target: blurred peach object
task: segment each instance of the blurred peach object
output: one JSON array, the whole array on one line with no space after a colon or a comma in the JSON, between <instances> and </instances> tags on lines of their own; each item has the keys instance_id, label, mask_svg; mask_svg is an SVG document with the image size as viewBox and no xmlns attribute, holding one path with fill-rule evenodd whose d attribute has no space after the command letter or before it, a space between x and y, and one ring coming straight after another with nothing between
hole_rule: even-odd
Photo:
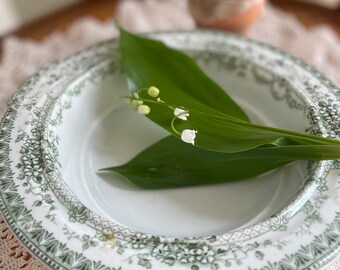
<instances>
[{"instance_id":1,"label":"blurred peach object","mask_svg":"<svg viewBox=\"0 0 340 270\"><path fill-rule=\"evenodd\" d=\"M197 25L201 27L214 28L230 31L241 34L246 35L252 23L261 15L265 0L189 0L189 9L196 21Z\"/></svg>"}]
</instances>

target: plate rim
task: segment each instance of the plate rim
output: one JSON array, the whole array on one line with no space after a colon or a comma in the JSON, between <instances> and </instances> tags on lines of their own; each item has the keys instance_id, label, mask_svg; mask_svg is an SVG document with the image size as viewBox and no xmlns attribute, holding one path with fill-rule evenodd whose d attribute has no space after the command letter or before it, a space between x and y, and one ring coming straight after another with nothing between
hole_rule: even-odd
<instances>
[{"instance_id":1,"label":"plate rim","mask_svg":"<svg viewBox=\"0 0 340 270\"><path fill-rule=\"evenodd\" d=\"M335 89L340 90L335 84L314 68L300 59L297 58L276 48L258 41L248 40L247 42L251 44L257 44L276 53L278 53L282 56L287 57L293 62L298 65L302 67L314 75L316 75L316 77L320 83L326 83L327 88L332 87ZM11 99L7 107L7 109L0 123L0 129L4 127L4 124L6 116L10 115L11 106L14 104L14 100L22 94L25 85L33 78L38 75L43 73L47 70L56 65L74 57L74 54L66 58L55 62L45 68L40 70L28 78L19 89ZM16 223L12 224L10 219L6 215L7 210L3 204L2 196L0 196L0 208L3 214L4 219L8 226L11 230L24 245L29 248L32 253L35 254L29 246L25 241L25 235L19 238L17 230ZM222 33L218 31L203 30L195 30L193 31L163 31L152 33L152 35L172 33L174 34L183 33L191 33L195 32L202 33ZM110 39L112 40L102 42L81 50L76 55L92 49L95 47L112 42L114 40L116 41L117 39ZM232 36L237 39L244 40L243 38L237 37L234 35L230 35L223 33L224 36ZM20 229L19 234L20 236ZM42 262L46 263L45 261ZM39 257L39 255L36 256Z\"/></svg>"}]
</instances>

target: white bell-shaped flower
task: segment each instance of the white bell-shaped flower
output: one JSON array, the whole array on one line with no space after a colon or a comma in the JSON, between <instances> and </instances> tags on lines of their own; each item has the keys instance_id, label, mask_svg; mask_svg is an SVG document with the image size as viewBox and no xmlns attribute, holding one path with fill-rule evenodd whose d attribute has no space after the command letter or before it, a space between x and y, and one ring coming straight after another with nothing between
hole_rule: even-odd
<instances>
[{"instance_id":1,"label":"white bell-shaped flower","mask_svg":"<svg viewBox=\"0 0 340 270\"><path fill-rule=\"evenodd\" d=\"M174 113L175 116L180 119L185 121L188 119L186 118L190 116L189 115L188 111L178 108L175 108Z\"/></svg>"},{"instance_id":2,"label":"white bell-shaped flower","mask_svg":"<svg viewBox=\"0 0 340 270\"><path fill-rule=\"evenodd\" d=\"M196 135L196 133L199 131L195 130L185 129L184 131L183 129L181 136L181 140L187 143L193 144L194 146Z\"/></svg>"}]
</instances>

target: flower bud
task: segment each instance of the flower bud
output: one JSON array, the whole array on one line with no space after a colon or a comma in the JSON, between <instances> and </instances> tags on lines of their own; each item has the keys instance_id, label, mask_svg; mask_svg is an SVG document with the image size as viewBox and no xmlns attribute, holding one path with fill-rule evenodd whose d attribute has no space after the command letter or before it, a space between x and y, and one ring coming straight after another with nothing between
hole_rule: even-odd
<instances>
[{"instance_id":1,"label":"flower bud","mask_svg":"<svg viewBox=\"0 0 340 270\"><path fill-rule=\"evenodd\" d=\"M137 107L143 104L143 101L141 100L132 100L132 104L136 107Z\"/></svg>"},{"instance_id":2,"label":"flower bud","mask_svg":"<svg viewBox=\"0 0 340 270\"><path fill-rule=\"evenodd\" d=\"M151 109L149 106L145 105L140 105L138 108L138 113L146 115L150 113Z\"/></svg>"},{"instance_id":3,"label":"flower bud","mask_svg":"<svg viewBox=\"0 0 340 270\"><path fill-rule=\"evenodd\" d=\"M159 95L160 91L159 89L153 86L149 88L147 92L148 92L149 95L153 97L157 97Z\"/></svg>"}]
</instances>

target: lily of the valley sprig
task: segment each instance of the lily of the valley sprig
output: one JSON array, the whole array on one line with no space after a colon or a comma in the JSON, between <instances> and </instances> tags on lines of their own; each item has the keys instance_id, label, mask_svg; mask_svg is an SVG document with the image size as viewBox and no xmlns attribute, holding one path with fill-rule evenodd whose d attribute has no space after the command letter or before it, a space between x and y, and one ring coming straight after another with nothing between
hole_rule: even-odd
<instances>
[{"instance_id":1,"label":"lily of the valley sprig","mask_svg":"<svg viewBox=\"0 0 340 270\"><path fill-rule=\"evenodd\" d=\"M194 145L197 132L197 130L185 129L179 132L175 126L175 122L177 119L183 121L187 121L189 117L189 111L183 108L175 108L161 100L160 96L159 98L160 91L157 87L153 86L147 88L142 88L135 92L134 92L132 96L128 97L124 97L133 108L137 110L139 114L147 115L151 112L151 108L143 103L151 103L155 104L159 103L162 106L166 106L173 111L173 117L170 122L171 127L174 133L180 136L181 140L186 143ZM149 98L144 98L146 92Z\"/></svg>"},{"instance_id":2,"label":"lily of the valley sprig","mask_svg":"<svg viewBox=\"0 0 340 270\"><path fill-rule=\"evenodd\" d=\"M120 174L136 185L147 189L168 188L207 184L238 180L253 177L287 164L296 160L311 160L315 161L340 159L340 141L318 136L270 127L252 124L244 111L229 96L221 87L205 75L195 62L189 57L181 52L168 47L162 42L135 35L120 29L120 50L122 58L122 62L131 95L128 100L132 107L159 126L173 135L165 138L146 149L126 164L120 165L106 169Z\"/></svg>"}]
</instances>

